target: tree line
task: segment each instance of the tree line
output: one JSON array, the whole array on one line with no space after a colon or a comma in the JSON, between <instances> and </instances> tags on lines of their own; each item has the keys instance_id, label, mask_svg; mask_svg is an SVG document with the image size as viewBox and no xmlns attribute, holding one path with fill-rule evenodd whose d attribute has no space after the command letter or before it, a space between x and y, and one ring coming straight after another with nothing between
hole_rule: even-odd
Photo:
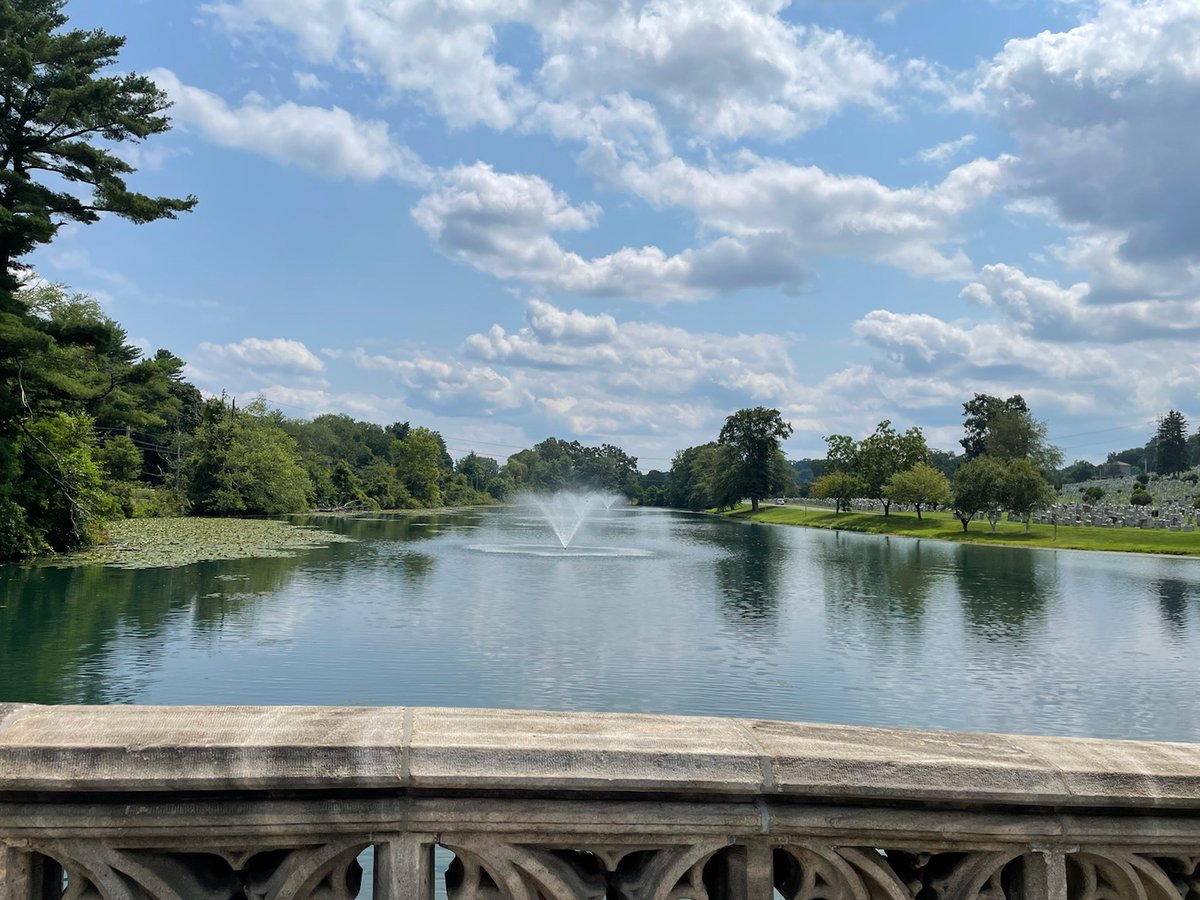
<instances>
[{"instance_id":1,"label":"tree line","mask_svg":"<svg viewBox=\"0 0 1200 900\"><path fill-rule=\"evenodd\" d=\"M506 500L519 491L583 487L638 496L640 488L637 460L611 444L594 447L552 438L510 456L505 463L472 452L455 462L439 432L403 421L384 426L333 413L306 420L287 417L260 399L240 407L227 396L207 398L184 377L184 360L164 349L145 357L93 298L42 282L15 290L0 339L16 353L0 373L10 414L0 432L0 559L74 550L103 538L106 521L124 516L195 515L274 515L312 510L401 509L485 504Z\"/></svg>"}]
</instances>

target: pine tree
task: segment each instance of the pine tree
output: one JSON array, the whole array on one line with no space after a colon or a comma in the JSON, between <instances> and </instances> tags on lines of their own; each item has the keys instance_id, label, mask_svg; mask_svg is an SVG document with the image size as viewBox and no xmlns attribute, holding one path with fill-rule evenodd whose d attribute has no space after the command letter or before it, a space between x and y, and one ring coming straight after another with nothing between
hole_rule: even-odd
<instances>
[{"instance_id":1,"label":"pine tree","mask_svg":"<svg viewBox=\"0 0 1200 900\"><path fill-rule=\"evenodd\" d=\"M1189 466L1189 454L1187 430L1188 426L1185 418L1179 411L1171 410L1159 423L1156 438L1157 460L1159 473L1170 474L1186 470Z\"/></svg>"}]
</instances>

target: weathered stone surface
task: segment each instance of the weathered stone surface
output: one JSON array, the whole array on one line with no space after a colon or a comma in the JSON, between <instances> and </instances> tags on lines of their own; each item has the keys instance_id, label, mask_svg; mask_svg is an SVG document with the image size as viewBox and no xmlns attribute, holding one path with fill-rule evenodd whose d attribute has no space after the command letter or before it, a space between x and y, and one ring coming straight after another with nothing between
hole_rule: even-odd
<instances>
[{"instance_id":1,"label":"weathered stone surface","mask_svg":"<svg viewBox=\"0 0 1200 900\"><path fill-rule=\"evenodd\" d=\"M1200 746L865 728L729 719L492 710L343 708L38 707L0 704L0 900L228 900L239 897L279 900L351 900L359 896L364 849L374 847L374 895L382 900L433 900L434 846L454 855L445 879L449 900L767 900L777 892L786 900L1193 900L1200 895Z\"/></svg>"},{"instance_id":2,"label":"weathered stone surface","mask_svg":"<svg viewBox=\"0 0 1200 900\"><path fill-rule=\"evenodd\" d=\"M0 732L0 791L24 789L57 790L196 790L327 787L331 784L397 787L401 770L402 709L315 707L165 707L115 706L29 706L12 712Z\"/></svg>"},{"instance_id":3,"label":"weathered stone surface","mask_svg":"<svg viewBox=\"0 0 1200 900\"><path fill-rule=\"evenodd\" d=\"M760 792L764 776L757 747L732 720L715 718L586 713L549 713L503 710L424 709L413 709L409 765L412 785L480 789L526 789L642 791L695 791L743 794Z\"/></svg>"},{"instance_id":4,"label":"weathered stone surface","mask_svg":"<svg viewBox=\"0 0 1200 900\"><path fill-rule=\"evenodd\" d=\"M945 803L949 801L1026 805L1200 808L1200 745L996 735L676 716L420 708L41 706L0 705L0 790L208 790L282 788L378 787L476 791L637 792Z\"/></svg>"}]
</instances>

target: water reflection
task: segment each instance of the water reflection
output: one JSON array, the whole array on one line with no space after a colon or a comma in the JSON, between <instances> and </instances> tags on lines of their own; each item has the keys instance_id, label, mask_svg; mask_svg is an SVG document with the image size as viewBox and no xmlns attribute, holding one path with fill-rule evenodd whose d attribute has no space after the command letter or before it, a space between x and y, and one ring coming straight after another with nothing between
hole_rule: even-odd
<instances>
[{"instance_id":1,"label":"water reflection","mask_svg":"<svg viewBox=\"0 0 1200 900\"><path fill-rule=\"evenodd\" d=\"M813 554L820 568L825 605L832 619L866 620L872 626L886 633L897 628L918 633L935 582L944 574L938 564L939 548L930 551L926 542L908 539L882 538L837 533Z\"/></svg>"},{"instance_id":2,"label":"water reflection","mask_svg":"<svg viewBox=\"0 0 1200 900\"><path fill-rule=\"evenodd\" d=\"M1028 630L1041 622L1050 599L1058 593L1058 553L1008 548L961 546L959 564L954 568L965 621L975 633L990 640L1011 641L1022 639Z\"/></svg>"},{"instance_id":3,"label":"water reflection","mask_svg":"<svg viewBox=\"0 0 1200 900\"><path fill-rule=\"evenodd\" d=\"M1158 600L1159 609L1164 621L1176 635L1188 629L1190 617L1190 602L1197 594L1195 584L1176 578L1159 578L1152 583L1152 589Z\"/></svg>"},{"instance_id":4,"label":"water reflection","mask_svg":"<svg viewBox=\"0 0 1200 900\"><path fill-rule=\"evenodd\" d=\"M163 632L176 622L198 637L218 638L229 616L255 615L258 599L282 591L304 563L299 556L203 563L180 567L131 570L95 566L71 568L47 566L0 566L0 700L34 700L50 703L102 703L126 701L136 693L139 676L155 666ZM96 677L95 672L108 670L107 660L119 652L130 664L106 677Z\"/></svg>"},{"instance_id":5,"label":"water reflection","mask_svg":"<svg viewBox=\"0 0 1200 900\"><path fill-rule=\"evenodd\" d=\"M715 564L716 580L722 599L722 610L731 622L757 633L769 633L779 614L781 585L789 560L789 550L779 529L758 524L750 524L741 529L737 542L730 542L728 534L719 535L726 551Z\"/></svg>"},{"instance_id":6,"label":"water reflection","mask_svg":"<svg viewBox=\"0 0 1200 900\"><path fill-rule=\"evenodd\" d=\"M1200 710L1192 696L1200 675L1200 562L984 547L737 523L709 516L617 509L588 521L587 543L646 551L631 558L538 558L471 552L478 542L525 543L551 539L545 525L504 509L485 513L314 518L305 522L359 539L286 558L229 561L143 571L0 567L0 700L75 702L418 704L736 715L823 721L1187 740L1200 740Z\"/></svg>"}]
</instances>

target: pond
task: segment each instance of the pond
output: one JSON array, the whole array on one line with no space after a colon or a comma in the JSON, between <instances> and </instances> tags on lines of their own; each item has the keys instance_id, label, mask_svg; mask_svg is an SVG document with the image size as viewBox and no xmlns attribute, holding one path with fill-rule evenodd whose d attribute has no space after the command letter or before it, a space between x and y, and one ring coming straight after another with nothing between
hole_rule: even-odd
<instances>
[{"instance_id":1,"label":"pond","mask_svg":"<svg viewBox=\"0 0 1200 900\"><path fill-rule=\"evenodd\" d=\"M708 516L640 509L596 509L570 546L588 551L564 556L547 524L527 509L507 508L431 515L386 515L302 520L357 539L285 558L242 559L151 570L0 566L0 700L64 703L447 705L730 715L865 724L1200 741L1200 561L972 546L734 522Z\"/></svg>"}]
</instances>

